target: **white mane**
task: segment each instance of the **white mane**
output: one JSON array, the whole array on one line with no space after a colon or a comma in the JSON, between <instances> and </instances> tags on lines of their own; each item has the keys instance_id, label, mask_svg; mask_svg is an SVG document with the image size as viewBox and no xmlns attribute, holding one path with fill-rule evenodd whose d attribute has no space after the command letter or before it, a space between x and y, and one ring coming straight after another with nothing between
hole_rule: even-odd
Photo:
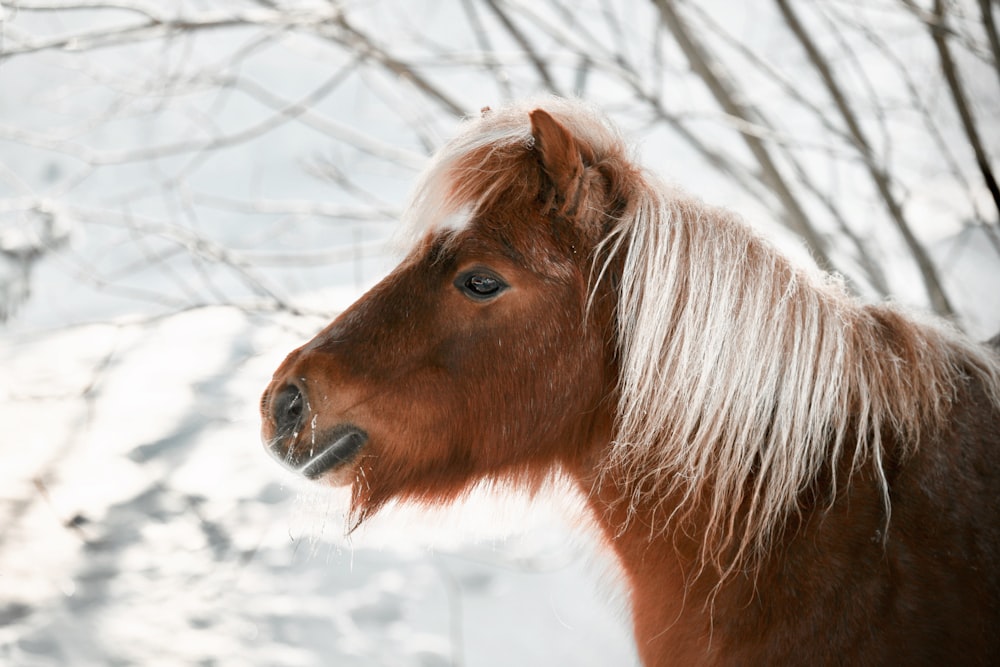
<instances>
[{"instance_id":1,"label":"white mane","mask_svg":"<svg viewBox=\"0 0 1000 667\"><path fill-rule=\"evenodd\" d=\"M994 400L1000 400L1000 365L996 356L942 322L921 321L891 305L865 305L846 293L841 280L796 268L731 213L710 207L654 184L643 188L613 240L625 254L619 294L618 333L621 355L619 427L607 461L607 471L625 476L631 508L655 498L670 499L672 519L682 521L695 510L709 517L702 556L726 568L767 553L775 531L799 509L803 492L825 471L832 476L826 492L831 503L837 490L837 464L847 455L852 472L868 464L880 486L888 521L889 498L883 463L885 436L895 435L896 455L906 457L924 434L940 425L968 372L982 377ZM718 560L727 552L736 556L726 565ZM746 511L740 526L735 523L740 507Z\"/></svg>"},{"instance_id":2,"label":"white mane","mask_svg":"<svg viewBox=\"0 0 1000 667\"><path fill-rule=\"evenodd\" d=\"M623 262L618 290L617 327L620 373L617 429L604 464L604 475L626 490L624 501L633 509L652 505L663 511L663 531L697 515L705 520L702 558L727 568L766 552L775 533L798 509L803 492L825 471L834 476L827 492L832 503L838 463L846 459L852 472L869 465L889 507L883 460L886 435L910 448L942 421L966 373L979 375L995 400L1000 400L1000 366L996 356L942 323L919 322L892 305L867 306L847 294L841 281L796 268L731 213L712 208L664 186L632 165L619 133L599 114L579 102L547 99L493 111L467 122L462 132L436 155L417 189L406 220L412 239L453 223L456 214L475 210L505 186L504 162L495 156L531 142L528 112L541 105L600 158L610 156L628 166L618 177L629 180L631 199L595 255L609 258L594 270L594 281L602 281L616 261Z\"/></svg>"}]
</instances>

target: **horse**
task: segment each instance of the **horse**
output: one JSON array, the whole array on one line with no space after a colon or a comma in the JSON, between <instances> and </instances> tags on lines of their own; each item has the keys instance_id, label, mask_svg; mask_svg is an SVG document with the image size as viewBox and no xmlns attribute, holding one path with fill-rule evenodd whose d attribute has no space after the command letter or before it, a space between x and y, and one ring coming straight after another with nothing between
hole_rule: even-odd
<instances>
[{"instance_id":1,"label":"horse","mask_svg":"<svg viewBox=\"0 0 1000 667\"><path fill-rule=\"evenodd\" d=\"M464 121L457 135L438 151L419 180L401 222L407 251L400 265L279 366L261 400L263 442L280 464L311 480L350 488L349 531L392 501L439 505L459 499L477 484L496 484L534 494L554 477L575 484L624 582L639 659L645 665L1000 664L1000 337L991 346L975 342L949 323L888 303L869 303L851 294L841 278L792 262L732 212L707 205L640 168L622 134L602 113L582 101L553 98L489 109Z\"/></svg>"}]
</instances>

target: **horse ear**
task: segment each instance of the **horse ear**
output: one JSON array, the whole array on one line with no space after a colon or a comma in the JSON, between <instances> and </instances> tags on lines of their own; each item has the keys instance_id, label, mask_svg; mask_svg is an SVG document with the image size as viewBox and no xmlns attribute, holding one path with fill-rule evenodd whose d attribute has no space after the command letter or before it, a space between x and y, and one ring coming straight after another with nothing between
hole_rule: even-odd
<instances>
[{"instance_id":1,"label":"horse ear","mask_svg":"<svg viewBox=\"0 0 1000 667\"><path fill-rule=\"evenodd\" d=\"M535 149L538 153L543 168L555 187L557 197L561 202L561 208L565 210L575 208L583 181L585 165L583 150L569 130L542 108L530 112L531 130Z\"/></svg>"}]
</instances>

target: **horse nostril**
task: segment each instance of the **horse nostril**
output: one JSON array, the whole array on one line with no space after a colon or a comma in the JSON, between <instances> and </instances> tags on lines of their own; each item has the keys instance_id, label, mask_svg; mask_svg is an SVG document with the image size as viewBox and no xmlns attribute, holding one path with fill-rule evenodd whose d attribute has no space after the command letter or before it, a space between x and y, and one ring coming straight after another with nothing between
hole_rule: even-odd
<instances>
[{"instance_id":1,"label":"horse nostril","mask_svg":"<svg viewBox=\"0 0 1000 667\"><path fill-rule=\"evenodd\" d=\"M271 412L278 436L286 436L298 430L302 422L306 404L305 397L297 386L289 384L283 387L273 399Z\"/></svg>"}]
</instances>

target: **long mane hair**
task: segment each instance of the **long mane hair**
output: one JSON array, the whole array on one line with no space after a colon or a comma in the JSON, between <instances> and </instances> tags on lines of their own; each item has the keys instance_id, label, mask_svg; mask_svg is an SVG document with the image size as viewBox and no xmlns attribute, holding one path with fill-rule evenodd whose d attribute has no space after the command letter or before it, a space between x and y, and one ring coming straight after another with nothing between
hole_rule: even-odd
<instances>
[{"instance_id":1,"label":"long mane hair","mask_svg":"<svg viewBox=\"0 0 1000 667\"><path fill-rule=\"evenodd\" d=\"M662 532L700 516L701 558L727 571L767 553L777 533L800 507L803 494L825 474L823 493L831 504L843 479L837 480L838 468L852 474L867 468L882 494L887 523L890 506L885 461L891 443L891 456L906 457L929 433L941 427L962 383L973 377L984 383L991 398L1000 404L1000 364L996 355L945 324L923 320L891 304L869 305L848 294L840 279L795 266L732 213L708 206L664 184L635 165L623 140L602 115L580 102L550 99L529 101L468 120L461 132L438 153L417 188L405 223L412 239L453 224L455 216L470 217L524 182L524 151L532 142L528 111L541 106L562 124L603 168L611 189L623 198L593 254L592 291L619 266L615 331L620 370L616 430L602 465L604 480L613 478L629 508L662 504ZM601 193L590 193L580 216L605 215L609 208Z\"/></svg>"}]
</instances>

